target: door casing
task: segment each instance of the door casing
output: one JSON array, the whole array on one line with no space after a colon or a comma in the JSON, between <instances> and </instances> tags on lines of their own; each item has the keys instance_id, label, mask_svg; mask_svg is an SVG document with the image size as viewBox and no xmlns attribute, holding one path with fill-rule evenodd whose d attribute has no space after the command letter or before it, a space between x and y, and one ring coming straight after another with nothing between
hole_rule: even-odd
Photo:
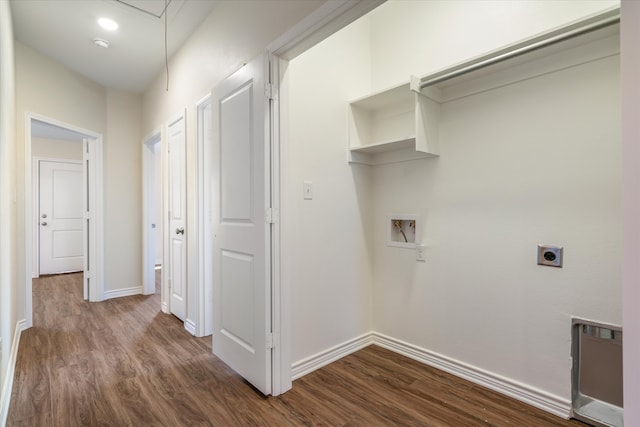
<instances>
[{"instance_id":1,"label":"door casing","mask_svg":"<svg viewBox=\"0 0 640 427\"><path fill-rule=\"evenodd\" d=\"M154 195L156 182L155 172L155 155L154 148L156 144L160 144L160 149L157 155L161 155L161 165L163 160L162 147L162 132L158 129L143 139L141 148L142 152L143 204L142 208L143 216L143 251L142 255L143 265L143 294L147 295L155 293L155 230L151 227L156 221L156 213L154 207ZM164 215L161 215L161 223L155 225L163 231Z\"/></svg>"},{"instance_id":2,"label":"door casing","mask_svg":"<svg viewBox=\"0 0 640 427\"><path fill-rule=\"evenodd\" d=\"M75 126L61 121L31 112L25 112L24 169L24 211L25 217L29 220L34 217L33 183L31 131L31 125L34 120L70 130L85 136L87 140L87 146L92 152L94 167L89 168L88 178L89 182L88 188L92 190L93 210L93 225L91 229L89 255L92 261L91 276L91 283L89 301L104 301L104 240L103 147L103 138L102 134ZM27 327L31 327L33 322L32 288L33 264L33 237L34 231L32 226L25 224L24 233L24 261L25 318Z\"/></svg>"}]
</instances>

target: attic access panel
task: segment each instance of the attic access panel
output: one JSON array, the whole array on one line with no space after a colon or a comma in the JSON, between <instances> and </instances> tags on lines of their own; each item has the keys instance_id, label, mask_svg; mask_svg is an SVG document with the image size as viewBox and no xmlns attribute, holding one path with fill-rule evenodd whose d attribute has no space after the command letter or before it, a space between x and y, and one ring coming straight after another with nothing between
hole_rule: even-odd
<instances>
[{"instance_id":1,"label":"attic access panel","mask_svg":"<svg viewBox=\"0 0 640 427\"><path fill-rule=\"evenodd\" d=\"M179 9L180 5L184 0L160 0L113 0L116 2L127 6L140 12L159 19L163 18L164 12L171 6L172 9Z\"/></svg>"}]
</instances>

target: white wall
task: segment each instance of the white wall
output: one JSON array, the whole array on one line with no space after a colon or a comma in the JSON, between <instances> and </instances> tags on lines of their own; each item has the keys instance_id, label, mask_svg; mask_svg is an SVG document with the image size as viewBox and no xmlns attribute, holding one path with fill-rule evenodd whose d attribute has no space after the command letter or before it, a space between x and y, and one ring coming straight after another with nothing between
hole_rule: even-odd
<instances>
[{"instance_id":1,"label":"white wall","mask_svg":"<svg viewBox=\"0 0 640 427\"><path fill-rule=\"evenodd\" d=\"M243 64L264 51L271 42L320 6L325 0L296 1L280 0L271 1L251 0L247 1L221 1L170 61L170 81L169 92L165 91L165 75L162 71L153 84L145 91L143 99L143 135L150 134L153 130L166 126L167 122L186 107L187 167L187 199L188 220L186 230L188 242L188 273L187 320L196 321L198 303L197 284L197 225L196 214L198 210L197 185L197 145L196 116L195 103L212 90L214 86L235 71Z\"/></svg>"},{"instance_id":2,"label":"white wall","mask_svg":"<svg viewBox=\"0 0 640 427\"><path fill-rule=\"evenodd\" d=\"M361 295L372 293L373 330L556 396L567 402L570 398L570 316L579 316L620 325L620 268L621 264L618 77L617 58L598 62L578 71L533 80L520 89L506 88L445 105L442 118L442 157L370 168L371 182L360 182L360 166L352 166L353 178L346 178L346 105L350 99L403 82L412 74L422 75L617 4L613 2L440 2L390 1L370 14L370 60L360 56L366 45L348 52L343 51L362 36L344 30L324 42L335 49L314 48L290 62L292 152L290 182L294 189L305 179L313 180L316 190L332 196L304 205L300 193L293 190L291 203L297 205L294 274L294 363L336 345L364 330L354 312L369 309L369 298L359 299L349 290L363 288ZM387 213L417 213L424 217L423 237L428 245L426 263L417 263L411 250L385 247ZM565 246L566 256L564 269L537 267L534 256L538 242ZM362 213L369 246L361 249L362 231L353 227L354 203L363 192L373 198ZM365 273L354 277L341 260L362 266L373 265L369 284ZM357 72L368 66L359 86L349 70ZM547 132L565 128L571 122L577 132ZM327 250L337 238L341 242L330 250L343 256L334 258ZM531 117L539 119L546 127L531 127ZM557 187L537 177L542 170ZM563 89L568 97L552 98Z\"/></svg>"},{"instance_id":3,"label":"white wall","mask_svg":"<svg viewBox=\"0 0 640 427\"><path fill-rule=\"evenodd\" d=\"M374 91L408 81L410 75L422 76L509 44L619 4L618 0L564 0L551 2L534 0L503 1L497 0L470 1L464 0L432 1L392 0L371 12L372 28L371 38L372 52L372 87Z\"/></svg>"},{"instance_id":4,"label":"white wall","mask_svg":"<svg viewBox=\"0 0 640 427\"><path fill-rule=\"evenodd\" d=\"M82 145L82 141L75 141L55 139L46 138L32 137L32 157L45 157L72 160L78 160L82 161L83 157Z\"/></svg>"},{"instance_id":5,"label":"white wall","mask_svg":"<svg viewBox=\"0 0 640 427\"><path fill-rule=\"evenodd\" d=\"M291 284L292 334L292 362L297 362L370 331L372 326L371 295L372 266L369 251L372 244L370 227L372 195L370 189L370 170L365 167L351 167L346 163L347 133L347 119L346 100L353 98L370 89L370 76L369 19L364 17L291 61L288 68L290 90L288 156L286 160L289 170L288 175L282 180L289 186L284 193L290 195L287 201L290 235L286 241L289 271L282 273L288 275ZM303 200L303 181L313 181L313 200Z\"/></svg>"},{"instance_id":6,"label":"white wall","mask_svg":"<svg viewBox=\"0 0 640 427\"><path fill-rule=\"evenodd\" d=\"M640 39L640 3L632 1L622 1L621 67L622 121L623 221L623 268L622 272L623 290L624 366L624 413L626 426L635 426L640 425L640 340L640 312L638 308L640 300L640 264L638 260L640 252L640 169L637 164L640 157L640 100L640 51L637 44Z\"/></svg>"},{"instance_id":7,"label":"white wall","mask_svg":"<svg viewBox=\"0 0 640 427\"><path fill-rule=\"evenodd\" d=\"M140 145L141 96L124 92L108 89L49 59L22 43L16 42L17 137L16 142L18 233L17 245L19 290L15 307L24 319L25 296L24 245L25 226L24 215L24 174L23 170L25 149L24 143L25 113L31 112L85 129L102 134L104 147L105 241L105 290L110 291L141 286L141 267L140 263L141 241L140 214L141 182L140 173Z\"/></svg>"},{"instance_id":8,"label":"white wall","mask_svg":"<svg viewBox=\"0 0 640 427\"><path fill-rule=\"evenodd\" d=\"M15 85L15 72L14 41L10 3L6 1L0 1L0 338L2 342L0 346L0 423L2 423L3 405L11 396L3 394L9 391L4 389L11 345L16 324L21 319L20 310L16 310L16 297L19 293L16 278L15 235L16 217L13 196L15 189Z\"/></svg>"}]
</instances>

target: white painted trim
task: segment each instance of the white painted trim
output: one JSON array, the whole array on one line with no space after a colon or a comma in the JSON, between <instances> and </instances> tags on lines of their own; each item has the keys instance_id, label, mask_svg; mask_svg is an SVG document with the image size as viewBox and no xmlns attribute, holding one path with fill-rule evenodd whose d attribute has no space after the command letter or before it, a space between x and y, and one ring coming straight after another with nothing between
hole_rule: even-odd
<instances>
[{"instance_id":1,"label":"white painted trim","mask_svg":"<svg viewBox=\"0 0 640 427\"><path fill-rule=\"evenodd\" d=\"M143 246L142 250L143 274L143 294L147 295L155 293L155 266L156 262L155 247L155 237L154 232L151 226L155 221L156 217L156 213L152 207L154 199L155 189L155 157L154 148L157 143L162 144L162 133L161 129L157 129L150 134L143 138L141 147L142 155L142 220L143 234L142 238ZM156 224L156 227L163 226L160 224ZM162 156L162 150L160 150L160 156Z\"/></svg>"},{"instance_id":2,"label":"white painted trim","mask_svg":"<svg viewBox=\"0 0 640 427\"><path fill-rule=\"evenodd\" d=\"M267 49L281 59L290 60L366 14L385 2L387 0L332 0L325 3L269 45Z\"/></svg>"},{"instance_id":3,"label":"white painted trim","mask_svg":"<svg viewBox=\"0 0 640 427\"><path fill-rule=\"evenodd\" d=\"M277 76L272 83L276 86L277 96L273 104L275 108L272 120L272 132L274 156L273 195L273 206L280 210L280 219L273 229L272 254L273 258L272 297L272 329L275 347L272 354L272 395L279 395L290 389L296 374L291 368L291 358L292 346L290 334L291 314L291 294L290 267L288 263L290 251L287 245L294 231L287 228L286 223L289 207L286 201L285 186L281 184L289 178L288 151L288 102L287 61L295 57L372 10L386 0L335 0L327 2L269 45L266 50L272 54L272 76Z\"/></svg>"},{"instance_id":4,"label":"white painted trim","mask_svg":"<svg viewBox=\"0 0 640 427\"><path fill-rule=\"evenodd\" d=\"M125 288L114 290L109 290L104 292L104 300L123 297L143 294L143 286L138 286L134 287Z\"/></svg>"},{"instance_id":5,"label":"white painted trim","mask_svg":"<svg viewBox=\"0 0 640 427\"><path fill-rule=\"evenodd\" d=\"M371 337L372 343L379 346L454 375L525 403L565 419L570 418L571 405L570 401L516 381L501 376L428 350L373 331Z\"/></svg>"},{"instance_id":6,"label":"white painted trim","mask_svg":"<svg viewBox=\"0 0 640 427\"><path fill-rule=\"evenodd\" d=\"M186 331L190 333L192 335L197 336L196 333L196 325L192 320L187 318L184 323L184 327Z\"/></svg>"},{"instance_id":7,"label":"white painted trim","mask_svg":"<svg viewBox=\"0 0 640 427\"><path fill-rule=\"evenodd\" d=\"M338 345L292 364L292 374L294 380L310 373L318 369L366 347L372 344L374 333L370 332L344 342Z\"/></svg>"},{"instance_id":8,"label":"white painted trim","mask_svg":"<svg viewBox=\"0 0 640 427\"><path fill-rule=\"evenodd\" d=\"M211 152L212 146L211 140L205 142L206 136L204 132L204 112L207 106L211 106L211 92L196 101L197 158L196 207L197 217L194 231L197 236L198 255L197 260L198 266L197 270L198 310L196 316L197 322L194 326L193 335L201 337L211 335L213 331L213 307L212 290L213 276L212 266L213 254L212 241L213 240L211 202L212 191L211 184L212 158Z\"/></svg>"},{"instance_id":9,"label":"white painted trim","mask_svg":"<svg viewBox=\"0 0 640 427\"><path fill-rule=\"evenodd\" d=\"M376 345L448 373L515 399L564 419L569 419L571 414L571 401L521 383L425 349L385 335L372 331L292 364L293 379L297 379L359 350L371 345Z\"/></svg>"},{"instance_id":10,"label":"white painted trim","mask_svg":"<svg viewBox=\"0 0 640 427\"><path fill-rule=\"evenodd\" d=\"M93 247L95 254L91 256L93 268L90 301L100 301L104 299L104 244L103 169L103 138L101 134L41 115L29 111L25 113L24 146L24 211L25 217L29 222L33 216L32 150L31 125L32 120L36 120L74 131L87 137L94 149L95 159L93 171L95 179L92 186L95 194L93 198L95 210ZM33 229L25 223L24 232L24 250L25 264L19 267L25 272L25 314L27 327L31 327L33 323L32 301L33 247Z\"/></svg>"},{"instance_id":11,"label":"white painted trim","mask_svg":"<svg viewBox=\"0 0 640 427\"><path fill-rule=\"evenodd\" d=\"M161 158L162 180L162 233L163 247L162 262L163 270L161 276L161 309L163 313L170 314L169 295L169 291L168 287L170 271L169 258L169 230L168 211L169 207L168 194L168 125L166 124L161 127Z\"/></svg>"},{"instance_id":12,"label":"white painted trim","mask_svg":"<svg viewBox=\"0 0 640 427\"><path fill-rule=\"evenodd\" d=\"M17 322L16 325L5 375L5 379L2 388L2 392L0 398L0 425L4 426L6 424L11 397L18 349L22 331L27 330L27 321L23 319Z\"/></svg>"},{"instance_id":13,"label":"white painted trim","mask_svg":"<svg viewBox=\"0 0 640 427\"><path fill-rule=\"evenodd\" d=\"M39 278L39 214L39 201L40 197L39 178L40 180L39 169L37 166L40 161L45 161L63 163L83 164L82 160L76 160L46 157L34 156L32 159L32 187L33 201L32 199L33 212L31 226L32 224L32 278Z\"/></svg>"}]
</instances>

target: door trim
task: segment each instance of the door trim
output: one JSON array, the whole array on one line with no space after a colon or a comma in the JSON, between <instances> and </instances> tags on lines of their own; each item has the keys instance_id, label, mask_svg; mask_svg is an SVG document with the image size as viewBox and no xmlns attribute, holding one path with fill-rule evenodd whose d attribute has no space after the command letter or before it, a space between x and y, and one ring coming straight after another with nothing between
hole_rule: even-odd
<instances>
[{"instance_id":1,"label":"door trim","mask_svg":"<svg viewBox=\"0 0 640 427\"><path fill-rule=\"evenodd\" d=\"M212 261L213 257L212 238L213 240L211 203L212 191L211 180L212 162L211 141L206 141L204 125L205 109L212 104L211 94L210 92L196 102L197 156L197 184L196 188L197 194L196 202L197 222L195 230L198 248L197 268L198 312L196 316L195 335L199 337L207 336L213 334L213 291L212 287L213 279ZM211 126L214 118L210 116Z\"/></svg>"},{"instance_id":2,"label":"door trim","mask_svg":"<svg viewBox=\"0 0 640 427\"><path fill-rule=\"evenodd\" d=\"M32 256L32 278L38 278L40 274L39 261L39 219L39 210L40 188L39 183L40 173L38 165L40 161L45 161L61 163L83 164L82 160L76 160L57 158L34 156L32 159L32 180L33 202L32 235L33 247Z\"/></svg>"},{"instance_id":3,"label":"door trim","mask_svg":"<svg viewBox=\"0 0 640 427\"><path fill-rule=\"evenodd\" d=\"M24 206L25 218L29 219L33 218L34 205L33 201L31 123L35 120L70 130L82 134L88 138L89 143L95 154L95 166L89 170L89 179L95 192L94 198L95 202L94 234L90 250L94 253L87 254L92 258L92 284L89 297L89 301L102 301L104 297L104 232L103 153L103 138L102 134L92 131L35 113L28 111L25 113L24 170L24 189L25 193ZM24 232L24 251L25 261L23 266L25 277L25 315L28 328L33 325L32 287L33 265L33 228L25 223Z\"/></svg>"},{"instance_id":4,"label":"door trim","mask_svg":"<svg viewBox=\"0 0 640 427\"><path fill-rule=\"evenodd\" d=\"M160 144L159 154L161 157L161 164L163 167L162 142L162 132L160 128L152 132L142 140L141 150L142 154L142 201L143 235L142 261L143 265L143 295L155 294L155 237L151 227L157 218L155 210L150 207L154 200L153 195L155 191L155 154L152 149L156 144ZM164 187L161 182L161 206L163 206L164 198ZM161 223L155 225L162 230L165 215L161 215ZM164 174L164 169L161 174L161 181Z\"/></svg>"},{"instance_id":5,"label":"door trim","mask_svg":"<svg viewBox=\"0 0 640 427\"><path fill-rule=\"evenodd\" d=\"M290 143L287 131L289 120L287 65L289 61L382 4L386 0L338 0L324 4L266 47L272 54L271 60L272 84L276 86L277 99L273 104L272 129L274 156L272 191L274 195L273 206L280 209L280 221L275 225L272 238L273 275L272 290L272 321L275 347L273 351L272 368L272 395L276 396L285 392L292 388L292 365L291 361L292 349L291 333L292 311L291 306L292 284L290 278L291 265L289 259L290 250L289 244L295 231L287 228L287 216L291 208L288 201L291 196L286 191L287 186L281 184L289 179L290 162L288 147Z\"/></svg>"}]
</instances>

